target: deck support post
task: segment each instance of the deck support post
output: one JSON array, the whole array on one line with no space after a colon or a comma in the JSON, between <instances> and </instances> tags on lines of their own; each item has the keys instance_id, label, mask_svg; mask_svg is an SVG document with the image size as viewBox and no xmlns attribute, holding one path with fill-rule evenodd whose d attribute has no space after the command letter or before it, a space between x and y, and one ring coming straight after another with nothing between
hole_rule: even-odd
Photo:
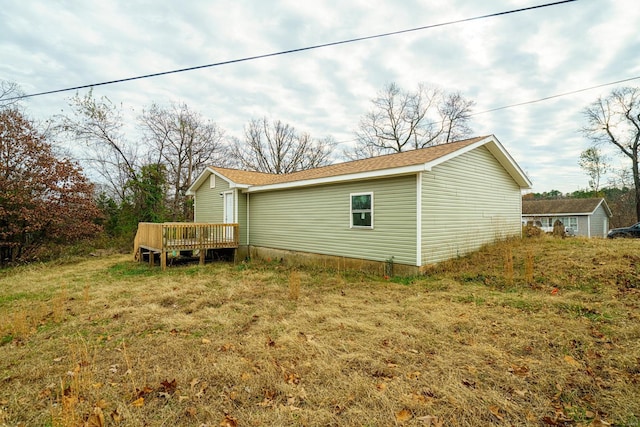
<instances>
[{"instance_id":1,"label":"deck support post","mask_svg":"<svg viewBox=\"0 0 640 427\"><path fill-rule=\"evenodd\" d=\"M206 251L207 253L206 249L200 249L199 258L199 263L200 265L204 265L205 263Z\"/></svg>"},{"instance_id":2,"label":"deck support post","mask_svg":"<svg viewBox=\"0 0 640 427\"><path fill-rule=\"evenodd\" d=\"M149 266L152 267L154 266L154 255L155 255L153 251L149 250L148 252L149 260Z\"/></svg>"},{"instance_id":3,"label":"deck support post","mask_svg":"<svg viewBox=\"0 0 640 427\"><path fill-rule=\"evenodd\" d=\"M160 254L160 262L162 271L165 271L167 266L167 251L163 250L162 250Z\"/></svg>"}]
</instances>

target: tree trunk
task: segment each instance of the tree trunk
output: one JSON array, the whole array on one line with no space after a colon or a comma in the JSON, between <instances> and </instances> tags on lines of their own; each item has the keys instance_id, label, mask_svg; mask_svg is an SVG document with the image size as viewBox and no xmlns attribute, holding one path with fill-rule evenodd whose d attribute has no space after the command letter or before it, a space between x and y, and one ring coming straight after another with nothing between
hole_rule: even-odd
<instances>
[{"instance_id":1,"label":"tree trunk","mask_svg":"<svg viewBox=\"0 0 640 427\"><path fill-rule=\"evenodd\" d=\"M633 176L635 189L634 190L635 194L636 222L640 222L640 178L638 160L638 156L636 152L636 156L633 159L632 167L633 171Z\"/></svg>"}]
</instances>

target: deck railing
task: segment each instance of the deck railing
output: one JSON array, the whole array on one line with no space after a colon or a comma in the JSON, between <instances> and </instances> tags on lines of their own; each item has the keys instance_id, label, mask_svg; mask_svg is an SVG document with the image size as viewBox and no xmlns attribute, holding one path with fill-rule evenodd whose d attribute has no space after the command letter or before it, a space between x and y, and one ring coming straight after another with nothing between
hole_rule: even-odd
<instances>
[{"instance_id":1,"label":"deck railing","mask_svg":"<svg viewBox=\"0 0 640 427\"><path fill-rule=\"evenodd\" d=\"M161 264L164 268L166 261L167 252L180 251L199 250L202 263L204 259L204 254L207 249L226 248L237 248L239 244L239 227L237 223L230 224L208 223L139 223L134 242L134 253L139 257L141 250L145 249L152 253L161 253ZM153 259L152 254L149 261Z\"/></svg>"}]
</instances>

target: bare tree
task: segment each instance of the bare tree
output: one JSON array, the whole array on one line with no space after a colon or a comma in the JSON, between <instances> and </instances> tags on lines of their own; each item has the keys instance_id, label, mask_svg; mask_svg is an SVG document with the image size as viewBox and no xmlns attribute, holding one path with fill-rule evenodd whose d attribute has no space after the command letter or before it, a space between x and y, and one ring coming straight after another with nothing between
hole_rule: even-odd
<instances>
[{"instance_id":1,"label":"bare tree","mask_svg":"<svg viewBox=\"0 0 640 427\"><path fill-rule=\"evenodd\" d=\"M344 156L354 159L421 148L462 139L470 135L472 131L469 127L470 115L474 102L466 99L459 93L448 93L436 88L430 88L420 83L415 92L404 91L393 82L384 87L372 101L373 108L360 119L359 129L356 133L357 143L353 148L344 151Z\"/></svg>"},{"instance_id":2,"label":"bare tree","mask_svg":"<svg viewBox=\"0 0 640 427\"><path fill-rule=\"evenodd\" d=\"M24 95L24 93L16 82L4 81L0 81L0 109L14 106L19 103Z\"/></svg>"},{"instance_id":3,"label":"bare tree","mask_svg":"<svg viewBox=\"0 0 640 427\"><path fill-rule=\"evenodd\" d=\"M224 132L216 123L205 119L199 114L190 110L186 104L172 105L166 108L153 103L150 108L144 111L140 119L143 131L149 144L154 149L150 152L158 158L153 163L164 163L168 174L168 181L172 188L172 197L170 209L173 220L185 219L191 216L185 193L196 175L209 164L214 163L223 167L227 161L223 142Z\"/></svg>"},{"instance_id":4,"label":"bare tree","mask_svg":"<svg viewBox=\"0 0 640 427\"><path fill-rule=\"evenodd\" d=\"M590 178L589 185L596 195L600 187L600 182L602 178L609 170L608 159L600 150L598 147L591 147L580 153L579 165L587 174Z\"/></svg>"},{"instance_id":5,"label":"bare tree","mask_svg":"<svg viewBox=\"0 0 640 427\"><path fill-rule=\"evenodd\" d=\"M234 139L231 149L231 157L238 166L248 170L280 174L289 173L326 165L330 163L335 143L331 137L320 140L315 140L307 133L298 134L295 128L277 119L271 123L266 117L260 120L252 119L245 128L245 135L244 142Z\"/></svg>"},{"instance_id":6,"label":"bare tree","mask_svg":"<svg viewBox=\"0 0 640 427\"><path fill-rule=\"evenodd\" d=\"M59 122L57 129L70 135L72 140L78 143L86 148L84 161L90 169L99 174L108 186L110 195L120 202L126 198L127 186L128 182L137 180L137 172L139 168L138 154L136 147L128 143L122 131L124 125L120 108L105 97L95 99L91 90L85 96L75 95L69 103L73 114L69 116L62 115L58 117Z\"/></svg>"},{"instance_id":7,"label":"bare tree","mask_svg":"<svg viewBox=\"0 0 640 427\"><path fill-rule=\"evenodd\" d=\"M582 129L582 133L595 145L610 144L618 148L619 152L630 159L635 193L636 219L640 222L640 180L639 163L640 135L640 88L625 87L613 90L610 95L605 98L600 98L585 109L586 124Z\"/></svg>"}]
</instances>

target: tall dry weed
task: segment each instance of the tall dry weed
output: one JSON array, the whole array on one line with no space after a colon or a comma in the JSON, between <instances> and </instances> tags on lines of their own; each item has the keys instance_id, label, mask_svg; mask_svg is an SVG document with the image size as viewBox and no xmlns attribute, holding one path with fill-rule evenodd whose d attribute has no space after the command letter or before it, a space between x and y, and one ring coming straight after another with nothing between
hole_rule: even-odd
<instances>
[{"instance_id":1,"label":"tall dry weed","mask_svg":"<svg viewBox=\"0 0 640 427\"><path fill-rule=\"evenodd\" d=\"M525 267L525 282L529 285L534 285L534 256L532 250L526 250L524 269Z\"/></svg>"},{"instance_id":2,"label":"tall dry weed","mask_svg":"<svg viewBox=\"0 0 640 427\"><path fill-rule=\"evenodd\" d=\"M510 245L505 248L504 253L504 277L506 285L512 285L514 277L513 254L512 248Z\"/></svg>"},{"instance_id":3,"label":"tall dry weed","mask_svg":"<svg viewBox=\"0 0 640 427\"><path fill-rule=\"evenodd\" d=\"M66 307L66 303L68 298L66 286L67 285L63 284L60 289L58 293L53 297L52 302L52 307L53 319L55 323L60 323L64 320Z\"/></svg>"},{"instance_id":4,"label":"tall dry weed","mask_svg":"<svg viewBox=\"0 0 640 427\"><path fill-rule=\"evenodd\" d=\"M299 272L294 270L289 275L289 299L295 301L299 299L300 295L300 289L301 281Z\"/></svg>"}]
</instances>

